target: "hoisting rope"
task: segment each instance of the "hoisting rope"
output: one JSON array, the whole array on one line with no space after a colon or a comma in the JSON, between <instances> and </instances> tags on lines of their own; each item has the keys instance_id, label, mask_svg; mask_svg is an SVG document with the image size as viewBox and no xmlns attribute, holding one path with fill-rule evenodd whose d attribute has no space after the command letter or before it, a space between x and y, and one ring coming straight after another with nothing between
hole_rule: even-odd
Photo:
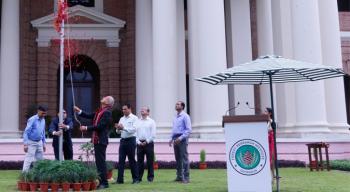
<instances>
[{"instance_id":1,"label":"hoisting rope","mask_svg":"<svg viewBox=\"0 0 350 192\"><path fill-rule=\"evenodd\" d=\"M74 111L74 106L76 106L74 88L73 75L71 57L70 37L70 33L69 16L68 5L66 1L62 3L61 1L58 1L58 13L57 18L55 22L55 27L60 33L60 29L59 26L61 22L59 22L63 19L65 19L67 24L67 28L66 32L67 36L67 48L66 48L68 51L68 61L70 78L71 92L73 104L73 112L74 120L79 124L79 128L82 125L80 121L77 116L77 115ZM84 138L84 134L81 130L81 137ZM66 35L64 34L63 34L64 36Z\"/></svg>"}]
</instances>

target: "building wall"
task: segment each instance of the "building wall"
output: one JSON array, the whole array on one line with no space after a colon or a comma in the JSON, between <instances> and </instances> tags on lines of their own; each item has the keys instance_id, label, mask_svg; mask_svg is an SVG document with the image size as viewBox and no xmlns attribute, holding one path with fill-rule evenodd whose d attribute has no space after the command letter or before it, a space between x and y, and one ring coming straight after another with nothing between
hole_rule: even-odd
<instances>
[{"instance_id":1,"label":"building wall","mask_svg":"<svg viewBox=\"0 0 350 192\"><path fill-rule=\"evenodd\" d=\"M54 1L44 0L30 0L26 1L20 1L20 32L21 30L20 39L21 44L20 51L20 69L20 130L24 129L27 117L27 113L32 110L37 103L49 105L48 115L52 116L56 114L57 108L57 96L58 92L57 85L57 75L59 60L58 41L51 41L51 47L38 47L36 40L38 33L36 29L31 26L31 21L53 13L54 5ZM100 93L99 97L106 95L111 95L115 97L118 104L128 102L134 106L136 102L135 67L135 1L131 0L104 0L104 13L122 20L126 21L125 27L120 30L119 34L121 42L118 48L106 47L105 41L89 40L85 40L73 41L74 47L72 52L78 54L83 54L93 59L99 67L100 73ZM80 18L72 18L71 23L91 23L91 21Z\"/></svg>"}]
</instances>

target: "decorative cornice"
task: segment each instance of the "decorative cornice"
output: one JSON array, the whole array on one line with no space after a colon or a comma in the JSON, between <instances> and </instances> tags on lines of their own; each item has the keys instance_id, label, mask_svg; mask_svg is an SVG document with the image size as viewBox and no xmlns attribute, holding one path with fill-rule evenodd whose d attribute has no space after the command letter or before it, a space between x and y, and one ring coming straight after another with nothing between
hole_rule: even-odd
<instances>
[{"instance_id":1,"label":"decorative cornice","mask_svg":"<svg viewBox=\"0 0 350 192\"><path fill-rule=\"evenodd\" d=\"M90 19L97 23L85 24L65 24L66 34L66 38L68 37L71 39L87 39L106 40L106 47L118 47L120 42L119 35L119 30L125 26L125 21L119 19L105 14L97 11L93 9L78 5L68 9L68 13L69 19L78 16ZM50 46L50 41L55 39L59 39L59 33L54 29L53 25L55 18L55 14L51 14L37 19L31 22L32 26L38 29L38 36L37 41L39 47L46 47Z\"/></svg>"}]
</instances>

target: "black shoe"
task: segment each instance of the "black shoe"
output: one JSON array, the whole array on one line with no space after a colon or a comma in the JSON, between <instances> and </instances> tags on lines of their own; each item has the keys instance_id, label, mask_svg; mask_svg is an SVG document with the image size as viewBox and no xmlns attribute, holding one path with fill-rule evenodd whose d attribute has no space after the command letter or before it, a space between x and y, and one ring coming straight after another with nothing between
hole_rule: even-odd
<instances>
[{"instance_id":1,"label":"black shoe","mask_svg":"<svg viewBox=\"0 0 350 192\"><path fill-rule=\"evenodd\" d=\"M184 180L180 183L185 184L187 184L191 182L188 180Z\"/></svg>"},{"instance_id":2,"label":"black shoe","mask_svg":"<svg viewBox=\"0 0 350 192\"><path fill-rule=\"evenodd\" d=\"M183 180L184 179L177 178L173 181L176 182L182 182Z\"/></svg>"},{"instance_id":3,"label":"black shoe","mask_svg":"<svg viewBox=\"0 0 350 192\"><path fill-rule=\"evenodd\" d=\"M134 184L139 184L141 182L139 180L135 180L131 183Z\"/></svg>"},{"instance_id":4,"label":"black shoe","mask_svg":"<svg viewBox=\"0 0 350 192\"><path fill-rule=\"evenodd\" d=\"M121 181L116 181L115 184L123 184L125 182Z\"/></svg>"},{"instance_id":5,"label":"black shoe","mask_svg":"<svg viewBox=\"0 0 350 192\"><path fill-rule=\"evenodd\" d=\"M153 182L153 178L149 178L148 181L149 182Z\"/></svg>"},{"instance_id":6,"label":"black shoe","mask_svg":"<svg viewBox=\"0 0 350 192\"><path fill-rule=\"evenodd\" d=\"M106 188L110 188L109 187L108 185L102 185L102 184L98 186L97 189L97 190L101 190Z\"/></svg>"}]
</instances>

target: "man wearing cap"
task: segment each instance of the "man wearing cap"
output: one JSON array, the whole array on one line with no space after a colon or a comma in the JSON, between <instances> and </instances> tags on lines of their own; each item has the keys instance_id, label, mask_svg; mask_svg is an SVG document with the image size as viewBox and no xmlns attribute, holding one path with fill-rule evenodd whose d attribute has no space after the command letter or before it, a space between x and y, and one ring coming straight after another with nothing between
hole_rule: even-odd
<instances>
[{"instance_id":1,"label":"man wearing cap","mask_svg":"<svg viewBox=\"0 0 350 192\"><path fill-rule=\"evenodd\" d=\"M59 138L63 133L63 151L64 159L67 160L72 160L73 158L73 152L71 135L71 131L73 128L73 123L72 119L67 117L67 114L65 110L63 110L63 118L64 120L62 124L59 123L59 118L57 117L52 120L49 126L49 133L54 136L53 137L53 141L52 145L54 149L55 159L59 161Z\"/></svg>"},{"instance_id":2,"label":"man wearing cap","mask_svg":"<svg viewBox=\"0 0 350 192\"><path fill-rule=\"evenodd\" d=\"M37 114L29 118L27 122L27 125L24 131L23 135L24 147L24 151L26 154L23 165L23 167L22 171L25 172L29 170L30 166L34 161L43 159L43 154L46 150L45 143L46 145L45 136L45 118L47 110L47 106L38 106L37 110Z\"/></svg>"}]
</instances>

